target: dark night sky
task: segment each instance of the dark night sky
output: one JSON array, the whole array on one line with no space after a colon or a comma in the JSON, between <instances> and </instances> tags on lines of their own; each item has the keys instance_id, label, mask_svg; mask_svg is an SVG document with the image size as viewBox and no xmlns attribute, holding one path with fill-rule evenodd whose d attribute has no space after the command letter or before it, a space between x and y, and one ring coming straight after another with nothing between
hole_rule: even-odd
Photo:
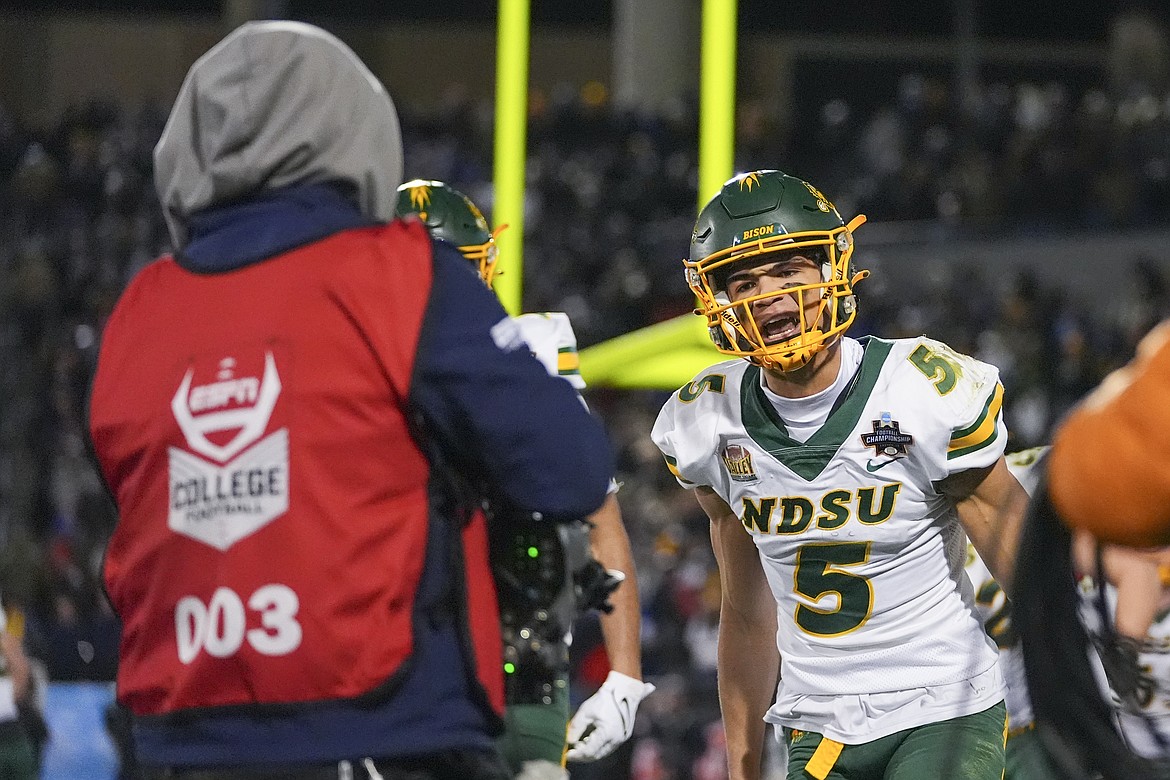
<instances>
[{"instance_id":1,"label":"dark night sky","mask_svg":"<svg viewBox=\"0 0 1170 780\"><path fill-rule=\"evenodd\" d=\"M822 34L826 33L947 35L953 30L953 2L934 0L825 0L809 2L786 0L740 0L740 28ZM1054 40L1104 41L1109 21L1120 8L1129 5L1145 5L1165 21L1170 19L1169 3L1146 0L968 0L975 5L979 34L996 37ZM490 0L286 0L290 18L358 18L372 20L408 19L486 21L494 19L495 3ZM215 0L56 0L0 0L0 10L109 12L116 11L217 14L222 4ZM532 11L535 24L607 26L612 22L612 3L605 0L532 0Z\"/></svg>"}]
</instances>

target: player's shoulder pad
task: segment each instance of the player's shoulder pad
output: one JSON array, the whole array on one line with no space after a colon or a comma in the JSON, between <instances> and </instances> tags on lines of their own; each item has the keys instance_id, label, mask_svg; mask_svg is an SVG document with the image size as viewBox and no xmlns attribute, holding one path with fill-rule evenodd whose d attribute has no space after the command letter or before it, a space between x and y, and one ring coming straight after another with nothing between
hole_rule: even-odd
<instances>
[{"instance_id":1,"label":"player's shoulder pad","mask_svg":"<svg viewBox=\"0 0 1170 780\"><path fill-rule=\"evenodd\" d=\"M1011 453L1005 456L1007 467L1029 494L1033 495L1039 483L1042 472L1041 465L1051 446L1046 445L1031 448Z\"/></svg>"},{"instance_id":2,"label":"player's shoulder pad","mask_svg":"<svg viewBox=\"0 0 1170 780\"><path fill-rule=\"evenodd\" d=\"M1000 457L1006 443L1007 433L1002 421L1003 388L996 367L954 350L942 342L924 337L894 340L891 347L887 392L895 392L906 404L911 405L924 428L923 435L931 431L936 435L946 433L946 464L949 470L956 471L989 465L989 460Z\"/></svg>"},{"instance_id":3,"label":"player's shoulder pad","mask_svg":"<svg viewBox=\"0 0 1170 780\"><path fill-rule=\"evenodd\" d=\"M1002 387L999 383L999 373L996 367L953 349L945 343L923 336L912 338L891 340L891 351L887 360L900 389L904 389L924 405L937 408L942 415L953 420L955 428L971 422L985 413L991 405L997 409L1002 402Z\"/></svg>"},{"instance_id":4,"label":"player's shoulder pad","mask_svg":"<svg viewBox=\"0 0 1170 780\"><path fill-rule=\"evenodd\" d=\"M746 361L738 358L717 363L702 370L692 380L675 391L667 403L683 409L699 410L729 404L738 404L739 392L745 374L750 364Z\"/></svg>"},{"instance_id":5,"label":"player's shoulder pad","mask_svg":"<svg viewBox=\"0 0 1170 780\"><path fill-rule=\"evenodd\" d=\"M739 416L739 401L744 375L750 364L741 359L733 359L709 367L698 373L692 381L675 391L661 408L650 436L662 452L672 472L683 485L708 484L707 462L715 452L719 431L725 428L729 419L737 420Z\"/></svg>"},{"instance_id":6,"label":"player's shoulder pad","mask_svg":"<svg viewBox=\"0 0 1170 780\"><path fill-rule=\"evenodd\" d=\"M585 389L585 383L580 374L580 364L575 334L568 316L561 312L545 312L517 315L513 320L533 353L545 366L550 374L563 378L579 391Z\"/></svg>"},{"instance_id":7,"label":"player's shoulder pad","mask_svg":"<svg viewBox=\"0 0 1170 780\"><path fill-rule=\"evenodd\" d=\"M577 342L574 330L567 314L560 312L540 312L538 313L527 313L518 315L513 318L525 332L536 332L551 337L556 343L558 348L566 347L577 350Z\"/></svg>"}]
</instances>

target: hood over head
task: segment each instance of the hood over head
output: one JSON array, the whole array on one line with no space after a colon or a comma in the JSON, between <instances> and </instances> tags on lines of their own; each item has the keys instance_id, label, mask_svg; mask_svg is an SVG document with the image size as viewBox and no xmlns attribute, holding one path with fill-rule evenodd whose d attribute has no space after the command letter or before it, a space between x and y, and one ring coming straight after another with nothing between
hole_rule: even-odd
<instances>
[{"instance_id":1,"label":"hood over head","mask_svg":"<svg viewBox=\"0 0 1170 780\"><path fill-rule=\"evenodd\" d=\"M402 143L396 110L384 87L349 48L329 32L305 23L282 21L248 22L228 35L190 67L154 153L155 184L176 252L187 244L190 215L211 207L297 184L338 182L350 187L360 212L377 222L392 220L402 176Z\"/></svg>"}]
</instances>

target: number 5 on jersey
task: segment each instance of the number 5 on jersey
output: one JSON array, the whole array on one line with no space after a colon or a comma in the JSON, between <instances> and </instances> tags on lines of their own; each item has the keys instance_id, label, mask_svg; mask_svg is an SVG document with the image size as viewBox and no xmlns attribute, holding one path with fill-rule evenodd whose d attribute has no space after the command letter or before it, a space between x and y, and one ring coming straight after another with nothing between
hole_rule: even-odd
<instances>
[{"instance_id":1,"label":"number 5 on jersey","mask_svg":"<svg viewBox=\"0 0 1170 780\"><path fill-rule=\"evenodd\" d=\"M796 593L814 603L829 595L837 596L835 607L828 609L802 604L797 606L794 617L796 624L805 632L816 636L831 637L849 633L861 627L869 618L873 605L873 589L870 579L842 569L866 563L870 554L871 542L853 542L849 543L812 543L803 545L798 552L794 577Z\"/></svg>"},{"instance_id":2,"label":"number 5 on jersey","mask_svg":"<svg viewBox=\"0 0 1170 780\"><path fill-rule=\"evenodd\" d=\"M940 396L948 394L955 386L961 371L956 362L941 353L919 344L908 357L909 361L925 376L931 381Z\"/></svg>"}]
</instances>

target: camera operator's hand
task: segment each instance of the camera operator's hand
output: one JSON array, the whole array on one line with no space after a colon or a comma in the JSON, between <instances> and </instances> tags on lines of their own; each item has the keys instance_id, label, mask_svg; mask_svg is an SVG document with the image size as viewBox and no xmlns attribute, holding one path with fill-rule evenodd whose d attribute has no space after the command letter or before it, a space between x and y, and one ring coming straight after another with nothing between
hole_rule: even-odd
<instances>
[{"instance_id":1,"label":"camera operator's hand","mask_svg":"<svg viewBox=\"0 0 1170 780\"><path fill-rule=\"evenodd\" d=\"M590 762L607 756L631 736L638 706L643 699L655 690L655 686L612 670L598 691L581 705L569 723L567 738L569 747L566 757L569 761Z\"/></svg>"}]
</instances>

